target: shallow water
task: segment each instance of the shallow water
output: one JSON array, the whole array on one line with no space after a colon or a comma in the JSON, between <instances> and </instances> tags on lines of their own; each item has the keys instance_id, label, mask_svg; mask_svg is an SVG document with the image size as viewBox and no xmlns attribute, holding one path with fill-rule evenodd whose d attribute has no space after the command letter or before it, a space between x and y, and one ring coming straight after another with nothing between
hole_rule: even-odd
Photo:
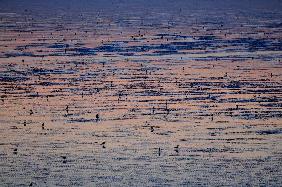
<instances>
[{"instance_id":1,"label":"shallow water","mask_svg":"<svg viewBox=\"0 0 282 187\"><path fill-rule=\"evenodd\" d=\"M105 186L282 186L282 119L281 2L273 1L267 3L260 1L254 6L243 0L236 3L229 1L225 4L219 1L204 1L200 3L196 1L137 1L82 1L43 2L33 1L22 2L18 1L7 2L0 4L0 97L0 186Z\"/></svg>"}]
</instances>

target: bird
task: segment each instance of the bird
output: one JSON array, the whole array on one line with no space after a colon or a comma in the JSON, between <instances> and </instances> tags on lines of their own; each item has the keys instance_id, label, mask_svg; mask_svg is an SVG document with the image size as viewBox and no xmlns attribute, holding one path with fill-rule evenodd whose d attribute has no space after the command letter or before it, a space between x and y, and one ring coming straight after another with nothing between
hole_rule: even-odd
<instances>
[{"instance_id":1,"label":"bird","mask_svg":"<svg viewBox=\"0 0 282 187\"><path fill-rule=\"evenodd\" d=\"M102 144L102 148L106 148L105 145L106 142L105 141L100 144L101 146Z\"/></svg>"},{"instance_id":2,"label":"bird","mask_svg":"<svg viewBox=\"0 0 282 187\"><path fill-rule=\"evenodd\" d=\"M166 109L167 113L167 116L169 114L170 110L171 109Z\"/></svg>"},{"instance_id":3,"label":"bird","mask_svg":"<svg viewBox=\"0 0 282 187\"><path fill-rule=\"evenodd\" d=\"M96 121L99 121L99 114L96 114Z\"/></svg>"},{"instance_id":4,"label":"bird","mask_svg":"<svg viewBox=\"0 0 282 187\"><path fill-rule=\"evenodd\" d=\"M64 163L68 162L66 160L67 157L65 156L61 156L63 160L63 164Z\"/></svg>"},{"instance_id":5,"label":"bird","mask_svg":"<svg viewBox=\"0 0 282 187\"><path fill-rule=\"evenodd\" d=\"M42 123L42 130L44 130L44 125L46 124Z\"/></svg>"},{"instance_id":6,"label":"bird","mask_svg":"<svg viewBox=\"0 0 282 187\"><path fill-rule=\"evenodd\" d=\"M152 125L151 128L151 132L154 132L154 129Z\"/></svg>"},{"instance_id":7,"label":"bird","mask_svg":"<svg viewBox=\"0 0 282 187\"><path fill-rule=\"evenodd\" d=\"M177 153L179 153L179 145L178 145L174 147L174 151Z\"/></svg>"}]
</instances>

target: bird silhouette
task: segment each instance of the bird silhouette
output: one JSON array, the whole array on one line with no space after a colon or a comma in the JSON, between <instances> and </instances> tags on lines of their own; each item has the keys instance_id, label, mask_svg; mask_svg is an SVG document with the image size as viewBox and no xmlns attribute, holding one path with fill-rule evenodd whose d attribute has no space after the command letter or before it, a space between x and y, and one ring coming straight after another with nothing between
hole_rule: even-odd
<instances>
[{"instance_id":1,"label":"bird silhouette","mask_svg":"<svg viewBox=\"0 0 282 187\"><path fill-rule=\"evenodd\" d=\"M105 141L100 144L101 146L102 144L102 148L106 148L105 145L106 142Z\"/></svg>"},{"instance_id":2,"label":"bird silhouette","mask_svg":"<svg viewBox=\"0 0 282 187\"><path fill-rule=\"evenodd\" d=\"M151 132L154 132L154 129L151 125Z\"/></svg>"},{"instance_id":3,"label":"bird silhouette","mask_svg":"<svg viewBox=\"0 0 282 187\"><path fill-rule=\"evenodd\" d=\"M68 162L66 160L67 157L65 156L61 156L63 160L63 164L64 163Z\"/></svg>"},{"instance_id":4,"label":"bird silhouette","mask_svg":"<svg viewBox=\"0 0 282 187\"><path fill-rule=\"evenodd\" d=\"M96 113L96 121L99 121L99 117L100 118L98 113L97 115Z\"/></svg>"},{"instance_id":5,"label":"bird silhouette","mask_svg":"<svg viewBox=\"0 0 282 187\"><path fill-rule=\"evenodd\" d=\"M177 153L179 153L179 145L178 145L174 147L174 151Z\"/></svg>"}]
</instances>

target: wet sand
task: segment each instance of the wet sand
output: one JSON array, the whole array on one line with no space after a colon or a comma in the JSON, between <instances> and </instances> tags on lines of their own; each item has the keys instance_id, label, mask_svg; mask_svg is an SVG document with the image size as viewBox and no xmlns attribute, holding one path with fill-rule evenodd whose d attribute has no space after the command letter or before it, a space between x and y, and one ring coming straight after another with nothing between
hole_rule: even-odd
<instances>
[{"instance_id":1,"label":"wet sand","mask_svg":"<svg viewBox=\"0 0 282 187\"><path fill-rule=\"evenodd\" d=\"M132 3L110 1L105 4L87 7L60 4L51 11L47 11L32 0L30 5L20 4L16 6L8 3L6 7L1 5L0 24L0 182L1 186L199 186L282 186L282 112L281 11L281 6L275 9L267 7L219 9L211 5L211 10L205 7L211 4L198 4L190 7L185 4L165 2L163 6L157 6L153 0L151 8L138 1Z\"/></svg>"}]
</instances>

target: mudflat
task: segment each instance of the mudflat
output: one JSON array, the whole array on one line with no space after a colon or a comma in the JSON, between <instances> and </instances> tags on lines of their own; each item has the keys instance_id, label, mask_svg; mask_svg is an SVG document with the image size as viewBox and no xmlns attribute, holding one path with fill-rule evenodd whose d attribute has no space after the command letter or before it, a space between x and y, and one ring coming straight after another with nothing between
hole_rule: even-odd
<instances>
[{"instance_id":1,"label":"mudflat","mask_svg":"<svg viewBox=\"0 0 282 187\"><path fill-rule=\"evenodd\" d=\"M0 5L0 164L0 186L204 186L282 186L282 87L281 2L277 1L188 1L153 0L149 1L126 0L120 1L79 1L2 1Z\"/></svg>"}]
</instances>

